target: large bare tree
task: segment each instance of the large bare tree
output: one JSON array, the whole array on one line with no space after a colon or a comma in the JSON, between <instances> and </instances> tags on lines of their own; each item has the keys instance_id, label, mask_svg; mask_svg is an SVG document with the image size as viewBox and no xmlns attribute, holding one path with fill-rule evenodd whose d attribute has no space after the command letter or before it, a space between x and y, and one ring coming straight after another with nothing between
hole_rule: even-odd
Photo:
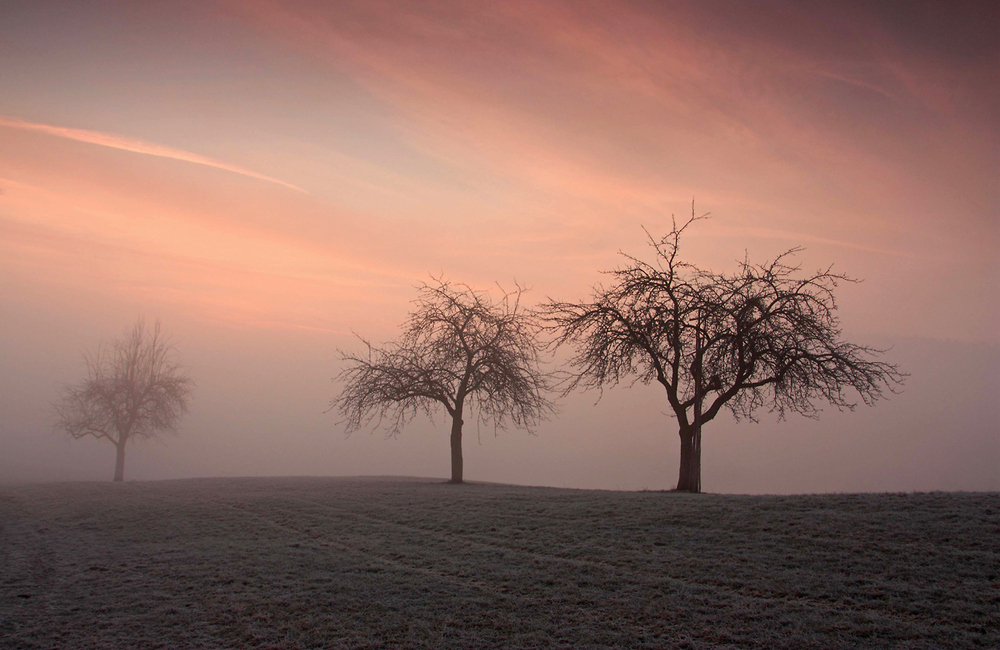
<instances>
[{"instance_id":1,"label":"large bare tree","mask_svg":"<svg viewBox=\"0 0 1000 650\"><path fill-rule=\"evenodd\" d=\"M418 297L398 339L377 348L362 337L366 350L361 354L341 352L345 366L336 379L343 383L340 394L331 401L331 409L339 409L350 432L370 422L386 423L393 436L419 412L430 416L442 406L451 418L451 483L463 483L462 431L467 409L476 412L481 422L490 422L502 429L508 421L519 427L530 427L550 414L552 406L546 396L549 376L540 367L537 318L520 304L523 290L520 286L494 300L488 292L473 289L467 285L438 279L418 286Z\"/></svg>"},{"instance_id":2,"label":"large bare tree","mask_svg":"<svg viewBox=\"0 0 1000 650\"><path fill-rule=\"evenodd\" d=\"M87 377L75 384L65 386L61 400L54 405L58 419L58 427L76 439L90 436L112 442L117 450L114 481L122 481L124 477L125 449L128 443L136 439L149 439L174 430L179 419L187 410L193 383L174 359L174 347L161 332L160 322L156 322L151 330L140 319L120 337L84 355Z\"/></svg>"},{"instance_id":3,"label":"large bare tree","mask_svg":"<svg viewBox=\"0 0 1000 650\"><path fill-rule=\"evenodd\" d=\"M693 215L659 240L649 237L656 256L652 264L626 254L627 265L609 273L614 281L607 287L595 286L591 302L576 303L549 301L544 307L549 330L555 332L552 347L573 346L566 391L615 385L628 376L644 383L655 381L664 388L666 399L678 423L681 449L677 491L701 492L701 443L703 426L726 408L737 418L754 419L755 411L765 407L783 417L789 411L817 417L817 399L843 409L853 409L859 401L871 405L905 378L896 366L875 359L883 351L842 340L834 293L839 282L853 280L829 269L806 275L791 260L800 249L793 249L762 265L743 260L735 273L712 273L685 262L678 256L682 233L699 218Z\"/></svg>"}]
</instances>

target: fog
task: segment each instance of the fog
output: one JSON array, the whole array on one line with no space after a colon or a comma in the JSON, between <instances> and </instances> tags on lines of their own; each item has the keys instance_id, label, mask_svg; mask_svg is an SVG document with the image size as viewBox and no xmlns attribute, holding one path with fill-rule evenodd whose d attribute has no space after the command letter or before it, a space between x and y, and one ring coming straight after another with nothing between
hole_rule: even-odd
<instances>
[{"instance_id":1,"label":"fog","mask_svg":"<svg viewBox=\"0 0 1000 650\"><path fill-rule=\"evenodd\" d=\"M418 417L394 439L380 428L346 435L335 413L325 413L337 387L331 380L340 367L336 346L358 344L349 338L314 332L263 332L176 322L170 329L180 358L197 384L191 409L175 436L132 444L127 456L126 479L145 480L208 476L367 475L447 477L449 420L444 412L433 422ZM997 401L998 349L984 345L902 337L887 356L911 374L901 392L871 408L860 406L854 413L826 409L818 421L791 414L783 423L764 411L758 423L735 422L728 414L707 425L704 434L704 490L714 492L773 493L998 489ZM660 387L636 385L605 391L574 394L558 402L559 412L532 432L478 425L467 417L464 448L467 480L614 490L669 489L675 485L680 441ZM83 371L79 353L105 337L104 321L58 321L18 314L3 321L2 438L5 452L0 460L3 482L86 480L111 480L115 449L105 441L71 439L55 430L51 405L59 396L59 381L76 381ZM199 339L222 340L227 344L199 345Z\"/></svg>"},{"instance_id":2,"label":"fog","mask_svg":"<svg viewBox=\"0 0 1000 650\"><path fill-rule=\"evenodd\" d=\"M763 261L797 245L804 270L833 267L865 281L837 290L845 339L878 347L909 376L897 395L849 413L826 408L818 420L760 413L759 423L719 417L704 430L703 488L716 493L997 490L1000 470L997 152L1000 148L993 34L983 15L904 7L799 9L797 3L766 3L750 15L695 3L524 6L447 3L432 9L304 2L152 4L129 8L113 2L55 10L25 2L0 21L0 378L0 482L111 480L115 450L104 440L72 440L56 430L52 407L63 385L83 377L82 354L119 334L139 317L160 321L195 384L191 407L173 436L130 446L126 463L127 481L213 476L366 475L448 477L448 419L415 419L394 439L381 430L346 433L329 407L340 366L338 349L359 349L355 332L380 343L396 336L419 283L437 274L478 287L528 285L527 301L582 300L627 253L649 259L643 227L657 237L669 228L671 214L711 212L685 242L684 258L710 269L733 271L737 259ZM557 414L530 432L465 422L466 480L618 490L669 489L676 483L680 441L660 387L624 384L603 393L575 393L559 400Z\"/></svg>"}]
</instances>

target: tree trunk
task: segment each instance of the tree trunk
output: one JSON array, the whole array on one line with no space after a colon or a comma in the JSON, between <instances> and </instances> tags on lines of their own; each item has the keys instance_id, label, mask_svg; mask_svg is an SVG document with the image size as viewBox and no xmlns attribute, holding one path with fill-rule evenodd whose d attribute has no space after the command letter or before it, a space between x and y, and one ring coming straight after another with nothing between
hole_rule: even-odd
<instances>
[{"instance_id":1,"label":"tree trunk","mask_svg":"<svg viewBox=\"0 0 1000 650\"><path fill-rule=\"evenodd\" d=\"M700 427L693 426L685 429L681 429L679 433L681 440L680 469L676 491L699 493L701 489L701 436Z\"/></svg>"},{"instance_id":2,"label":"tree trunk","mask_svg":"<svg viewBox=\"0 0 1000 650\"><path fill-rule=\"evenodd\" d=\"M114 482L119 482L124 480L125 450L126 440L124 440L116 445L117 453L114 478Z\"/></svg>"},{"instance_id":3,"label":"tree trunk","mask_svg":"<svg viewBox=\"0 0 1000 650\"><path fill-rule=\"evenodd\" d=\"M453 415L453 421L450 440L451 448L451 478L449 482L459 484L463 482L462 431L463 421L460 413Z\"/></svg>"}]
</instances>

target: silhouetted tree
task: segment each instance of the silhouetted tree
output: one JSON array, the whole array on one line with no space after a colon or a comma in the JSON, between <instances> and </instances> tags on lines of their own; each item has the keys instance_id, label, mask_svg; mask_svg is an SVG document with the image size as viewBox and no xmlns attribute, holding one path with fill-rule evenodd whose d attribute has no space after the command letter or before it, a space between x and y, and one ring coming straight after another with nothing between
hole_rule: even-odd
<instances>
[{"instance_id":1,"label":"silhouetted tree","mask_svg":"<svg viewBox=\"0 0 1000 650\"><path fill-rule=\"evenodd\" d=\"M467 408L477 411L481 422L492 421L496 427L503 428L508 420L516 426L529 427L550 414L552 406L545 396L549 376L540 369L537 319L520 305L523 288L505 293L495 302L488 293L436 278L434 284L422 284L400 338L379 348L362 338L367 349L364 354L340 353L347 365L336 378L344 383L339 396L331 400L331 409L339 409L350 432L373 420L389 420L390 432L394 435L420 411L430 416L441 405L451 418L451 483L463 483L462 429Z\"/></svg>"},{"instance_id":2,"label":"silhouetted tree","mask_svg":"<svg viewBox=\"0 0 1000 650\"><path fill-rule=\"evenodd\" d=\"M843 409L854 409L858 399L869 405L899 384L905 376L896 366L871 359L883 351L842 341L834 294L838 282L853 280L829 269L805 276L788 260L802 249L794 248L764 264L756 265L744 260L734 274L711 273L678 258L681 234L700 217L692 217L658 241L649 236L657 259L651 264L625 254L628 265L609 273L614 280L610 287L595 286L591 303L548 302L544 307L548 329L556 333L552 347L570 344L576 349L569 363L573 371L566 384L566 393L578 387L601 389L631 375L643 383L657 382L664 387L667 401L678 422L681 450L677 491L701 491L701 441L703 425L715 418L724 406L737 418L754 419L755 410L766 406L781 418L789 411L817 417L816 399Z\"/></svg>"},{"instance_id":3,"label":"silhouetted tree","mask_svg":"<svg viewBox=\"0 0 1000 650\"><path fill-rule=\"evenodd\" d=\"M58 418L58 427L77 440L89 436L110 441L117 449L114 481L123 481L126 444L135 439L148 439L173 430L182 414L186 413L193 382L173 359L174 348L162 334L159 322L155 323L151 332L140 318L123 336L84 355L87 377L76 384L64 386L62 400L54 405Z\"/></svg>"}]
</instances>

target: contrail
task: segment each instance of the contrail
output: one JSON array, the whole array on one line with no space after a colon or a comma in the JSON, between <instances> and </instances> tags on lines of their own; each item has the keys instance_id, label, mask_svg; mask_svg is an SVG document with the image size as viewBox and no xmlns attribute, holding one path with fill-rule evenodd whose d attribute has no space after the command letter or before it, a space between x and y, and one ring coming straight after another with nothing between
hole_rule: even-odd
<instances>
[{"instance_id":1,"label":"contrail","mask_svg":"<svg viewBox=\"0 0 1000 650\"><path fill-rule=\"evenodd\" d=\"M161 145L140 140L112 134L89 130L62 127L36 123L0 116L0 126L39 132L59 137L142 154L179 160L224 170L261 180L278 184L300 192L307 193L304 189L290 183L237 166L228 164L211 158Z\"/></svg>"}]
</instances>

